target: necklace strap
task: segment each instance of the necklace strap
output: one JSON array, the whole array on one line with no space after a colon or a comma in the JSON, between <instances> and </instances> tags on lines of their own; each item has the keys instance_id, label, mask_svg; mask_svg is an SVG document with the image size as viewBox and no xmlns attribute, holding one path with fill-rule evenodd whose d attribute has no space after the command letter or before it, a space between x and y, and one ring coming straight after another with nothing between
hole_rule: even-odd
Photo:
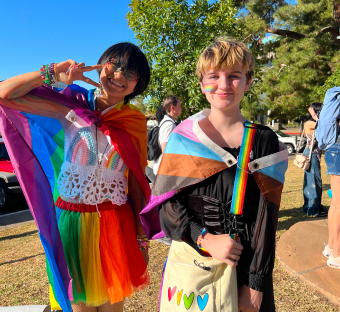
<instances>
[{"instance_id":1,"label":"necklace strap","mask_svg":"<svg viewBox=\"0 0 340 312\"><path fill-rule=\"evenodd\" d=\"M249 169L248 165L250 161L250 155L252 148L255 134L256 130L256 125L246 121L244 125L245 127L243 135L242 142L238 159L238 162L234 184L231 208L230 213L237 215L242 215L246 188L248 176Z\"/></svg>"},{"instance_id":2,"label":"necklace strap","mask_svg":"<svg viewBox=\"0 0 340 312\"><path fill-rule=\"evenodd\" d=\"M246 121L244 125L245 127L244 131L237 165L233 191L230 213L234 215L234 223L233 221L229 232L229 236L234 240L236 240L239 232L237 226L237 218L243 216L243 209L249 169L250 154L252 149L254 138L256 131L256 124L253 124L248 121Z\"/></svg>"}]
</instances>

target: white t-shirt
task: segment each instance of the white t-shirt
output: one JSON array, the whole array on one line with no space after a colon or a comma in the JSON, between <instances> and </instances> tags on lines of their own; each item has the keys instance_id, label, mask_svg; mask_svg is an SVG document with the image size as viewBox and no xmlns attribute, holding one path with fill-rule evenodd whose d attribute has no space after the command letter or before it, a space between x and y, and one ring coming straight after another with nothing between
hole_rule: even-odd
<instances>
[{"instance_id":1,"label":"white t-shirt","mask_svg":"<svg viewBox=\"0 0 340 312\"><path fill-rule=\"evenodd\" d=\"M175 129L176 125L172 118L170 116L166 115L165 115L159 125L160 126L159 133L158 142L160 147L162 148L162 143L167 143L170 136L171 132ZM161 154L157 160L155 162L153 166L153 171L155 175L157 174L159 166L161 162L163 153Z\"/></svg>"}]
</instances>

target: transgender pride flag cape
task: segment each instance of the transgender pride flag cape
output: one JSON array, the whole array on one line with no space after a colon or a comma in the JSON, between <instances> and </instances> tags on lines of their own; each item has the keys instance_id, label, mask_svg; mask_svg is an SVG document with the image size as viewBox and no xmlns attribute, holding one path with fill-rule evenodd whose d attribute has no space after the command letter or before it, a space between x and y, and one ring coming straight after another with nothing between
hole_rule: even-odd
<instances>
[{"instance_id":1,"label":"transgender pride flag cape","mask_svg":"<svg viewBox=\"0 0 340 312\"><path fill-rule=\"evenodd\" d=\"M54 204L59 195L56 183L64 157L64 131L58 120L12 110L6 107L6 100L0 100L0 130L22 189L37 226L40 238L45 251L48 277L53 290L53 295L64 312L73 311L69 301L73 301L72 294L72 281L67 267L57 223L55 208ZM94 90L89 91L76 85L71 85L60 92L44 86L33 89L30 94L35 96L36 101L45 101L47 106L50 101L61 103L72 110L90 125L94 123L101 129L103 133L110 136L115 147L129 169L133 171L144 193L145 199L149 199L150 189L144 174L144 169L147 163L147 140L146 121L145 117L137 108L130 104L119 104L103 116L95 110L95 103Z\"/></svg>"},{"instance_id":2,"label":"transgender pride flag cape","mask_svg":"<svg viewBox=\"0 0 340 312\"><path fill-rule=\"evenodd\" d=\"M209 110L205 110L190 117L177 126L170 136L153 187L149 203L140 214L142 223L147 236L151 239L156 239L164 236L160 226L158 210L158 206L185 188L191 185L199 182L221 171L237 164L237 160L232 155L216 144L202 131L198 124L199 121L209 115ZM253 174L258 185L268 205L277 212L280 205L281 195L284 182L284 176L288 166L288 152L284 146L280 152L257 159L249 163L249 170Z\"/></svg>"}]
</instances>

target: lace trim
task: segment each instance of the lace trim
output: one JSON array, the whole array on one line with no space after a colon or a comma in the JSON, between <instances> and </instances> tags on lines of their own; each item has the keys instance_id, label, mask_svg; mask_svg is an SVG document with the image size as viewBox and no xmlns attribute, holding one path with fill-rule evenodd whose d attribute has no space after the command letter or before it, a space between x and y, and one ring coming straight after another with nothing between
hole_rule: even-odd
<instances>
[{"instance_id":1,"label":"lace trim","mask_svg":"<svg viewBox=\"0 0 340 312\"><path fill-rule=\"evenodd\" d=\"M120 205L124 204L127 200L127 195L126 190L128 182L125 173L115 171L103 168L99 165L93 166L79 166L66 161L62 165L60 174L57 181L60 194L68 198L74 198L79 197L85 204L94 205L101 203L106 199L110 199L113 204Z\"/></svg>"}]
</instances>

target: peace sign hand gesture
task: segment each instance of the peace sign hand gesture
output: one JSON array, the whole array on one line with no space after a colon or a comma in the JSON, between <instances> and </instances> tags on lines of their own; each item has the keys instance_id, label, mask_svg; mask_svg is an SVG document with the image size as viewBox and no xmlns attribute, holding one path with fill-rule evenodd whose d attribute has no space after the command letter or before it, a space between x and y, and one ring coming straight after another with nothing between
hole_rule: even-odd
<instances>
[{"instance_id":1,"label":"peace sign hand gesture","mask_svg":"<svg viewBox=\"0 0 340 312\"><path fill-rule=\"evenodd\" d=\"M56 72L59 81L63 82L68 85L73 84L74 81L79 80L83 81L96 87L100 87L100 85L91 79L84 76L84 72L87 72L102 68L106 65L99 65L87 66L82 62L77 64L74 60L68 60L57 64L57 74Z\"/></svg>"}]
</instances>

